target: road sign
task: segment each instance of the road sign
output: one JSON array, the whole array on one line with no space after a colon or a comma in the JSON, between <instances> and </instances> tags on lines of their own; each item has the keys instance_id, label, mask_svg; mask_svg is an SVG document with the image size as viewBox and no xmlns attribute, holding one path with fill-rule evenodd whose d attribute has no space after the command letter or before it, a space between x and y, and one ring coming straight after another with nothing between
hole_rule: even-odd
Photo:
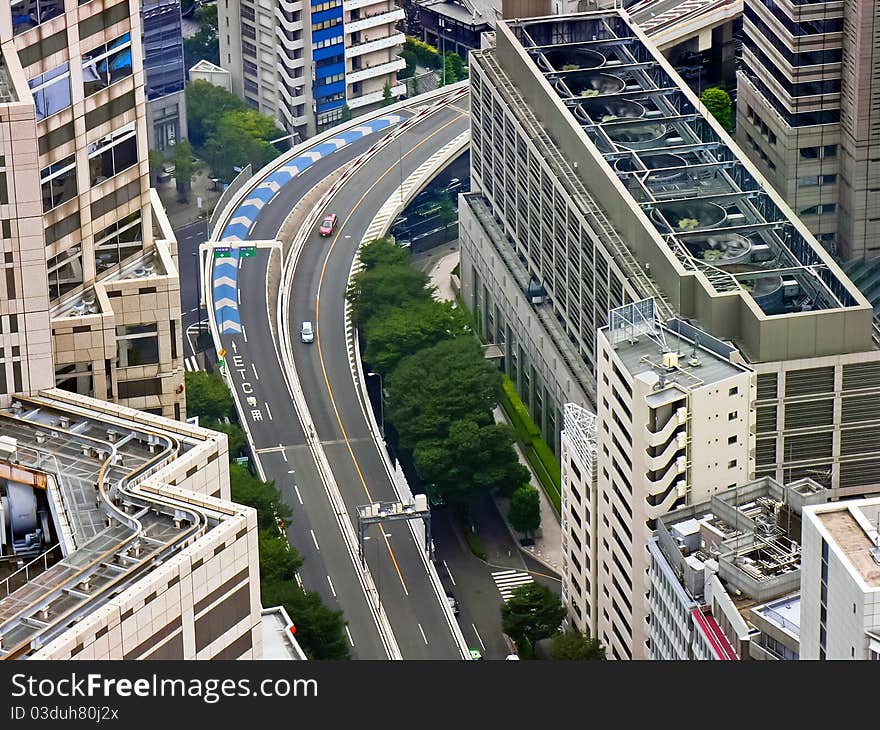
<instances>
[{"instance_id":1,"label":"road sign","mask_svg":"<svg viewBox=\"0 0 880 730\"><path fill-rule=\"evenodd\" d=\"M245 467L249 467L249 457L244 456L246 457L236 457L234 460L235 463Z\"/></svg>"},{"instance_id":2,"label":"road sign","mask_svg":"<svg viewBox=\"0 0 880 730\"><path fill-rule=\"evenodd\" d=\"M217 246L213 248L214 254L214 259L217 259L227 257L231 257L232 253L231 248L227 246Z\"/></svg>"},{"instance_id":3,"label":"road sign","mask_svg":"<svg viewBox=\"0 0 880 730\"><path fill-rule=\"evenodd\" d=\"M256 246L239 246L239 253L241 257L256 257Z\"/></svg>"},{"instance_id":4,"label":"road sign","mask_svg":"<svg viewBox=\"0 0 880 730\"><path fill-rule=\"evenodd\" d=\"M227 355L227 351L225 348L221 348L218 353L218 354L221 359L225 358L226 353Z\"/></svg>"},{"instance_id":5,"label":"road sign","mask_svg":"<svg viewBox=\"0 0 880 730\"><path fill-rule=\"evenodd\" d=\"M224 368L225 366L225 360L221 358L221 359L218 360L218 363L217 363L220 368Z\"/></svg>"}]
</instances>

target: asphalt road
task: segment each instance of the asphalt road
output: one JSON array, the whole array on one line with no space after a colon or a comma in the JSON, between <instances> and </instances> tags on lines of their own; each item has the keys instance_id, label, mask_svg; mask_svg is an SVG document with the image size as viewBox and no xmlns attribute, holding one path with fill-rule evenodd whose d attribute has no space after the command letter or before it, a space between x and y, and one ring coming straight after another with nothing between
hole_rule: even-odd
<instances>
[{"instance_id":1,"label":"asphalt road","mask_svg":"<svg viewBox=\"0 0 880 730\"><path fill-rule=\"evenodd\" d=\"M206 222L198 221L175 230L178 247L178 262L182 319L184 331L184 358L194 355L191 339L185 335L187 328L199 322L200 278L199 269L198 246L207 239ZM202 316L205 320L208 316L203 310Z\"/></svg>"},{"instance_id":2,"label":"asphalt road","mask_svg":"<svg viewBox=\"0 0 880 730\"><path fill-rule=\"evenodd\" d=\"M350 516L354 518L356 506L372 500L395 499L395 494L371 435L352 378L345 335L342 297L355 249L376 211L400 183L399 156L406 176L424 162L435 150L467 128L468 117L456 108L446 108L428 118L354 174L333 200L332 209L341 219L336 233L327 240L314 233L302 252L293 285L290 325L297 371L308 406ZM257 257L243 260L239 271L240 313L244 329L242 335L222 336L233 381L239 392L247 422L268 479L274 480L295 511L288 535L306 559L300 575L306 588L317 590L327 602L345 611L353 654L359 658L385 658L385 653L371 614L289 396L269 326L271 315L267 307L267 251L262 249ZM400 524L371 532L365 555L404 658L461 658L439 599L434 591L408 527ZM355 157L379 139L374 133L313 164L261 211L250 236L254 239L274 239L281 223L298 199L345 161ZM306 318L316 323L316 343L304 346L298 339L299 323Z\"/></svg>"}]
</instances>

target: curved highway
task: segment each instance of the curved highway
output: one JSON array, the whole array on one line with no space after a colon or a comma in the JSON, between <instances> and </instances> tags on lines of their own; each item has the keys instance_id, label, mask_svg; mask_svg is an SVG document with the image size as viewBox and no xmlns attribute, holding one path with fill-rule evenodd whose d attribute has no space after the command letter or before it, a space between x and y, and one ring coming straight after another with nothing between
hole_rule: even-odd
<instances>
[{"instance_id":1,"label":"curved highway","mask_svg":"<svg viewBox=\"0 0 880 730\"><path fill-rule=\"evenodd\" d=\"M343 298L356 249L379 210L409 176L440 148L469 129L468 96L457 96L425 116L368 133L313 161L260 207L240 237L246 241L275 241L287 217L292 213L297 231L339 172L390 134L396 137L354 166L333 195L325 211L336 213L339 221L333 234L325 239L313 229L294 260L285 311L295 373L284 372L285 354L279 338L275 300L282 277L281 249L257 248L256 256L238 258L236 290L225 292L225 305L235 295L241 331L214 332L226 354L228 375L262 473L279 487L295 513L287 535L306 559L299 575L306 589L317 590L328 604L344 610L352 653L356 658L464 658L466 647L436 582L432 579L422 545L417 545L407 524L399 522L369 529L365 552L372 580L368 587L384 614L377 614L375 600L368 599L359 567L339 525L343 510L355 526L357 505L398 499L368 422L354 382ZM315 342L302 343L299 336L300 323L306 320L315 323ZM414 116L416 104L388 107L402 121ZM252 195L270 175L261 171L247 186ZM318 450L322 450L333 479L323 479ZM294 406L294 393L300 392L308 413ZM291 242L283 240L285 257ZM227 218L235 222L238 209Z\"/></svg>"}]
</instances>

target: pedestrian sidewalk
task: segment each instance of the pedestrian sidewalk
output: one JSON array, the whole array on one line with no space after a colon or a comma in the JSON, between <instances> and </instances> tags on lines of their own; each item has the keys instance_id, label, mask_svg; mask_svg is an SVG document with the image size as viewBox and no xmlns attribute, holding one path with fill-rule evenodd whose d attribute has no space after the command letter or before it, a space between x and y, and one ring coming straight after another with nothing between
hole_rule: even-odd
<instances>
[{"instance_id":1,"label":"pedestrian sidewalk","mask_svg":"<svg viewBox=\"0 0 880 730\"><path fill-rule=\"evenodd\" d=\"M533 536L534 544L530 546L519 545L520 534L515 531L508 520L509 500L505 498L494 498L498 509L508 530L520 549L558 574L562 572L562 534L560 520L544 491L539 480L524 455L519 444L515 442L514 446L519 460L529 471L531 475L530 484L538 490L541 515L541 529ZM431 282L437 289L437 297L442 300L454 300L455 296L452 284L452 271L458 263L460 258L458 249L450 252L444 248L442 252L428 254L425 260L419 262L421 268L426 268ZM498 423L509 424L501 406L495 408L493 415Z\"/></svg>"},{"instance_id":2,"label":"pedestrian sidewalk","mask_svg":"<svg viewBox=\"0 0 880 730\"><path fill-rule=\"evenodd\" d=\"M537 489L540 501L541 527L533 536L534 545L529 546L520 545L520 549L558 574L562 573L562 533L560 521L539 480L522 451L519 444L515 442L514 446L520 463L528 469L531 476L529 483ZM509 531L518 544L521 534L514 530L507 517L509 510L509 499L495 496L495 501ZM509 424L503 409L499 406L492 412L497 423Z\"/></svg>"}]
</instances>

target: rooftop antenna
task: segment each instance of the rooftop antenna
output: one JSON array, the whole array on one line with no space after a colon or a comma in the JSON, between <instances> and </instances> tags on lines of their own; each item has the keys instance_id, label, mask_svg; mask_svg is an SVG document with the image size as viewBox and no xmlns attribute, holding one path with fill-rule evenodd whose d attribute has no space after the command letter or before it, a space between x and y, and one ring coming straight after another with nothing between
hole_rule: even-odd
<instances>
[{"instance_id":1,"label":"rooftop antenna","mask_svg":"<svg viewBox=\"0 0 880 730\"><path fill-rule=\"evenodd\" d=\"M690 365L695 367L700 365L701 362L697 355L697 351L701 343L701 339L699 334L695 334L692 347L692 352L688 362Z\"/></svg>"}]
</instances>

